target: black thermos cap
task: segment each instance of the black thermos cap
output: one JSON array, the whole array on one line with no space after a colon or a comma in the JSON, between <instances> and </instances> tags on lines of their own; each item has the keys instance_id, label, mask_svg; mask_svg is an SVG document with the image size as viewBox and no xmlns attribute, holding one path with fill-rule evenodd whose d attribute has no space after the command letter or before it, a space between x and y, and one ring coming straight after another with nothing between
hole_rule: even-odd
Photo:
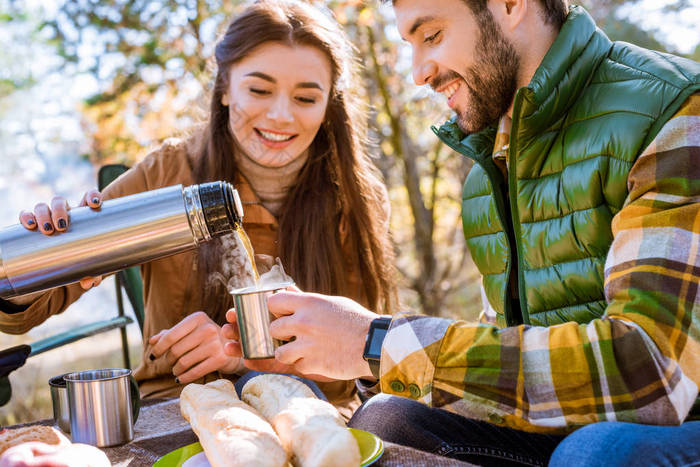
<instances>
[{"instance_id":1,"label":"black thermos cap","mask_svg":"<svg viewBox=\"0 0 700 467\"><path fill-rule=\"evenodd\" d=\"M209 232L212 237L232 232L241 221L236 210L233 192L233 187L229 183L219 181L207 183L199 184L199 195L202 209Z\"/></svg>"}]
</instances>

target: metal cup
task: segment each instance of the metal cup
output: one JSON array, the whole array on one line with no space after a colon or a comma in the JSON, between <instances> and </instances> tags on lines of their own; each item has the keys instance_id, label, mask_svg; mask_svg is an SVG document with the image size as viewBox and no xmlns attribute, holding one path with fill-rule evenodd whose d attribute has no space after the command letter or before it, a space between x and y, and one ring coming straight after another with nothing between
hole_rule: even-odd
<instances>
[{"instance_id":1,"label":"metal cup","mask_svg":"<svg viewBox=\"0 0 700 467\"><path fill-rule=\"evenodd\" d=\"M107 447L123 444L132 440L134 435L133 426L138 416L140 403L138 388L129 369L99 369L70 373L64 376L67 386L72 441L89 444L99 447Z\"/></svg>"},{"instance_id":2,"label":"metal cup","mask_svg":"<svg viewBox=\"0 0 700 467\"><path fill-rule=\"evenodd\" d=\"M67 389L67 384L64 378L66 374L49 378L49 383L53 409L53 417L56 425L65 433L70 433L70 420L69 405Z\"/></svg>"},{"instance_id":3,"label":"metal cup","mask_svg":"<svg viewBox=\"0 0 700 467\"><path fill-rule=\"evenodd\" d=\"M267 306L267 300L269 296L284 289L293 284L289 283L282 283L261 287L250 287L237 290L232 292L236 311L243 355L246 360L274 358L275 350L279 345L279 341L271 337L269 327L271 320L275 318L270 313Z\"/></svg>"}]
</instances>

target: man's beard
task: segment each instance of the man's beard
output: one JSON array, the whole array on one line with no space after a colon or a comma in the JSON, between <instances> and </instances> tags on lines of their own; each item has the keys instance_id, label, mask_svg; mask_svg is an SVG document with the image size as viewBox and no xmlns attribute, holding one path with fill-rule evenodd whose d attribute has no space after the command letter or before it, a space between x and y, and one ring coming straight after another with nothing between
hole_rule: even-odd
<instances>
[{"instance_id":1,"label":"man's beard","mask_svg":"<svg viewBox=\"0 0 700 467\"><path fill-rule=\"evenodd\" d=\"M467 133L473 133L478 132L495 122L506 113L513 100L517 87L517 75L519 67L519 58L513 46L504 35L488 9L484 9L474 14L479 28L479 36L475 51L475 63L464 72L463 77L453 71L438 77L431 83L433 88L461 77L469 95L469 99L466 107L457 111L457 123L462 130Z\"/></svg>"}]
</instances>

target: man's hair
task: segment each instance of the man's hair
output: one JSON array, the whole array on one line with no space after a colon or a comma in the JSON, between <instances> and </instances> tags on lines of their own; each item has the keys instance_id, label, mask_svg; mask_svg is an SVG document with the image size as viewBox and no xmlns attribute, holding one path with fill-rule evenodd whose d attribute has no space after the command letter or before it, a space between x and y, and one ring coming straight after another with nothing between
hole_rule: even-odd
<instances>
[{"instance_id":1,"label":"man's hair","mask_svg":"<svg viewBox=\"0 0 700 467\"><path fill-rule=\"evenodd\" d=\"M545 24L551 24L559 30L565 21L568 11L568 0L538 0L542 7ZM474 13L478 13L486 9L487 0L462 0ZM393 3L397 0L381 0L383 2L391 1Z\"/></svg>"},{"instance_id":2,"label":"man's hair","mask_svg":"<svg viewBox=\"0 0 700 467\"><path fill-rule=\"evenodd\" d=\"M550 24L559 30L565 21L568 11L568 0L538 0L542 9L543 18L546 24ZM476 15L486 9L488 0L462 0Z\"/></svg>"},{"instance_id":3,"label":"man's hair","mask_svg":"<svg viewBox=\"0 0 700 467\"><path fill-rule=\"evenodd\" d=\"M566 19L568 12L568 0L539 0L542 4L546 24L550 24L554 26L558 29L560 29Z\"/></svg>"}]
</instances>

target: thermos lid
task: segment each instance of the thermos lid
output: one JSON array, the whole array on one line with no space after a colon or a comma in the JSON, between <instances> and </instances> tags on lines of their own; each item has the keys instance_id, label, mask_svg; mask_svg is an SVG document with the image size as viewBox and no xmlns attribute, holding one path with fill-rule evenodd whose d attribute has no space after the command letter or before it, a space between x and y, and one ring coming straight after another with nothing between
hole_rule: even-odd
<instances>
[{"instance_id":1,"label":"thermos lid","mask_svg":"<svg viewBox=\"0 0 700 467\"><path fill-rule=\"evenodd\" d=\"M240 202L236 190L227 182L218 181L216 182L204 183L199 185L199 195L201 206L209 232L212 237L230 232L234 230L237 224L242 223L242 211Z\"/></svg>"}]
</instances>

